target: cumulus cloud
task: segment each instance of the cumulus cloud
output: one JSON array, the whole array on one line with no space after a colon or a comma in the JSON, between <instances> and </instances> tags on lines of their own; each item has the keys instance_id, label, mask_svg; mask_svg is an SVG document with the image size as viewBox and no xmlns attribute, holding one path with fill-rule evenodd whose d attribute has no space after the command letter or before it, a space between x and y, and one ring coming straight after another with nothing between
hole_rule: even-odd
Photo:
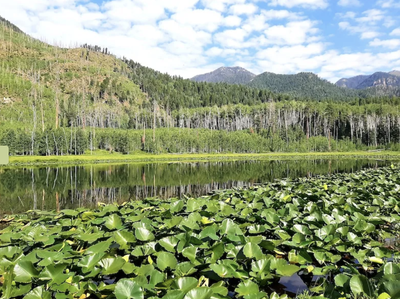
<instances>
[{"instance_id":1,"label":"cumulus cloud","mask_svg":"<svg viewBox=\"0 0 400 299\"><path fill-rule=\"evenodd\" d=\"M285 25L279 25L270 27L265 31L265 35L269 44L284 45L290 45L301 44L309 41L310 37L315 35L319 30L315 27L316 23L309 20L304 21L289 22Z\"/></svg>"},{"instance_id":2,"label":"cumulus cloud","mask_svg":"<svg viewBox=\"0 0 400 299\"><path fill-rule=\"evenodd\" d=\"M395 23L394 19L384 11L379 9L371 9L364 11L359 15L353 12L348 12L344 14L338 14L339 18L346 20L338 23L340 29L345 30L352 34L359 34L361 39L372 39L377 37L381 35L382 26L389 27L393 26Z\"/></svg>"},{"instance_id":3,"label":"cumulus cloud","mask_svg":"<svg viewBox=\"0 0 400 299\"><path fill-rule=\"evenodd\" d=\"M214 37L214 41L220 45L225 48L237 48L239 49L245 47L244 42L245 38L248 34L249 33L240 28L235 29L227 30L217 33Z\"/></svg>"},{"instance_id":4,"label":"cumulus cloud","mask_svg":"<svg viewBox=\"0 0 400 299\"><path fill-rule=\"evenodd\" d=\"M229 10L232 14L237 15L243 15L243 14L247 15L251 15L255 13L258 9L259 8L255 5L251 3L247 4L236 4L231 6Z\"/></svg>"},{"instance_id":5,"label":"cumulus cloud","mask_svg":"<svg viewBox=\"0 0 400 299\"><path fill-rule=\"evenodd\" d=\"M400 28L397 28L393 30L390 34L392 36L400 36Z\"/></svg>"},{"instance_id":6,"label":"cumulus cloud","mask_svg":"<svg viewBox=\"0 0 400 299\"><path fill-rule=\"evenodd\" d=\"M182 10L179 12L172 15L171 19L175 20L178 23L184 25L188 25L194 28L194 29L203 30L207 31L212 32L218 29L221 24L224 20L224 18L221 13L213 10L207 9L188 9L186 10Z\"/></svg>"},{"instance_id":7,"label":"cumulus cloud","mask_svg":"<svg viewBox=\"0 0 400 299\"><path fill-rule=\"evenodd\" d=\"M382 47L391 49L395 49L400 47L400 39L391 39L385 40L375 39L369 43L371 46L378 47Z\"/></svg>"},{"instance_id":8,"label":"cumulus cloud","mask_svg":"<svg viewBox=\"0 0 400 299\"><path fill-rule=\"evenodd\" d=\"M310 9L324 9L328 7L329 0L125 0L109 0L96 3L92 0L14 0L1 2L1 14L32 36L65 46L87 43L106 47L118 56L125 56L160 71L185 77L192 77L197 74L211 71L223 65L240 65L255 73L270 71L278 73L296 73L302 71L312 71L329 80L334 80L345 75L369 72L400 66L399 38L400 28L392 28L399 23L388 8L396 8L397 1L383 1L374 6L362 1L366 9L360 12L356 10L336 15L340 29L364 39L365 51L352 53L349 45L348 54L341 53L340 46L333 43L330 35L324 34L321 17ZM358 5L360 0L338 0L334 3L345 6Z\"/></svg>"}]
</instances>

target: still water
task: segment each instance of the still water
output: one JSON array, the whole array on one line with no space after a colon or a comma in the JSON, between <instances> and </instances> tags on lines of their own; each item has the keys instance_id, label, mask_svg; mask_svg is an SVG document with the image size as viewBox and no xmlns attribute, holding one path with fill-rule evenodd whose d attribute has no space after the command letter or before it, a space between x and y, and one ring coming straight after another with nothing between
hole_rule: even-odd
<instances>
[{"instance_id":1,"label":"still water","mask_svg":"<svg viewBox=\"0 0 400 299\"><path fill-rule=\"evenodd\" d=\"M310 177L323 174L331 174L341 172L352 172L367 168L391 165L391 160L340 159L330 160L249 161L222 162L176 163L106 165L30 168L0 168L0 215L18 213L33 209L48 210L59 210L68 208L87 207L94 207L100 202L105 203L122 202L156 196L162 198L189 196L202 196L214 190L248 186L271 181L282 178Z\"/></svg>"}]
</instances>

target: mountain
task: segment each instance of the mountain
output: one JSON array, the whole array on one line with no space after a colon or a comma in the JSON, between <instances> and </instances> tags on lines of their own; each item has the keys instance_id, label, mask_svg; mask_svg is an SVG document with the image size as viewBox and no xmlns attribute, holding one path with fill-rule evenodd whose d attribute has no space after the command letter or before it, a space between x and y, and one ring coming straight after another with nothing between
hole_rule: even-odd
<instances>
[{"instance_id":1,"label":"mountain","mask_svg":"<svg viewBox=\"0 0 400 299\"><path fill-rule=\"evenodd\" d=\"M362 75L349 78L344 78L339 80L336 84L337 86L344 87L352 89L365 89L374 88L380 90L387 90L390 94L392 91L392 89L400 88L400 71L395 70L389 73L385 72L376 72L371 75Z\"/></svg>"},{"instance_id":2,"label":"mountain","mask_svg":"<svg viewBox=\"0 0 400 299\"><path fill-rule=\"evenodd\" d=\"M212 72L196 76L191 79L196 82L201 82L218 83L222 82L232 84L245 84L251 81L256 75L250 72L243 68L239 67L221 67Z\"/></svg>"},{"instance_id":3,"label":"mountain","mask_svg":"<svg viewBox=\"0 0 400 299\"><path fill-rule=\"evenodd\" d=\"M343 78L341 79L337 82L336 83L337 86L347 88L356 89L359 84L360 84L370 76L367 75L361 75L350 78Z\"/></svg>"},{"instance_id":4,"label":"mountain","mask_svg":"<svg viewBox=\"0 0 400 299\"><path fill-rule=\"evenodd\" d=\"M400 77L398 76L383 72L376 72L370 76L362 82L357 86L357 89L363 89L372 87L391 88L400 87Z\"/></svg>"},{"instance_id":5,"label":"mountain","mask_svg":"<svg viewBox=\"0 0 400 299\"><path fill-rule=\"evenodd\" d=\"M252 81L248 83L248 86L264 89L268 89L276 93L284 93L295 97L312 99L317 100L323 100L327 99L336 100L350 99L358 96L357 92L347 89L339 87L323 79L312 73L304 72L298 74L290 75L277 74L269 72L265 72L255 77Z\"/></svg>"}]
</instances>

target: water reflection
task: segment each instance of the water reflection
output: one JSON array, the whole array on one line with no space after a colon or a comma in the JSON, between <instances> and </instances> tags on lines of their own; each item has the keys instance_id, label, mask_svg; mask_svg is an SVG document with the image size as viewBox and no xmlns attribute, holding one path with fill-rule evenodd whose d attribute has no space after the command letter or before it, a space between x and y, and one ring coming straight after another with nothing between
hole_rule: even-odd
<instances>
[{"instance_id":1,"label":"water reflection","mask_svg":"<svg viewBox=\"0 0 400 299\"><path fill-rule=\"evenodd\" d=\"M80 207L94 207L99 202L109 203L116 202L121 203L128 200L136 200L148 197L157 197L164 198L188 196L201 196L218 189L249 186L258 183L268 182L278 179L288 177L292 178L342 172L352 172L367 168L390 165L390 161L379 161L348 159L336 160L263 161L210 162L192 163L136 164L50 167L36 168L20 168L16 169L0 168L0 214L23 212L30 209L55 210Z\"/></svg>"}]
</instances>

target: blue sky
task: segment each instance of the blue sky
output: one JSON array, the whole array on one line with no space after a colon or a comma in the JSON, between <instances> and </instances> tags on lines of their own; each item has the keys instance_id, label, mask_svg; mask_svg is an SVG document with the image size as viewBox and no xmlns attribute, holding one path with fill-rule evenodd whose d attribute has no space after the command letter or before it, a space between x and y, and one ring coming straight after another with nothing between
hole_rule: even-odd
<instances>
[{"instance_id":1,"label":"blue sky","mask_svg":"<svg viewBox=\"0 0 400 299\"><path fill-rule=\"evenodd\" d=\"M333 82L341 78L378 71L389 71L400 68L400 1L395 0L198 0L34 0L1 0L1 15L14 23L26 32L49 43L71 47L84 43L95 44L108 48L119 57L124 56L157 70L186 78L213 70L221 66L242 66L257 74L267 71L278 73L290 74L306 71L317 73L321 77Z\"/></svg>"}]
</instances>

